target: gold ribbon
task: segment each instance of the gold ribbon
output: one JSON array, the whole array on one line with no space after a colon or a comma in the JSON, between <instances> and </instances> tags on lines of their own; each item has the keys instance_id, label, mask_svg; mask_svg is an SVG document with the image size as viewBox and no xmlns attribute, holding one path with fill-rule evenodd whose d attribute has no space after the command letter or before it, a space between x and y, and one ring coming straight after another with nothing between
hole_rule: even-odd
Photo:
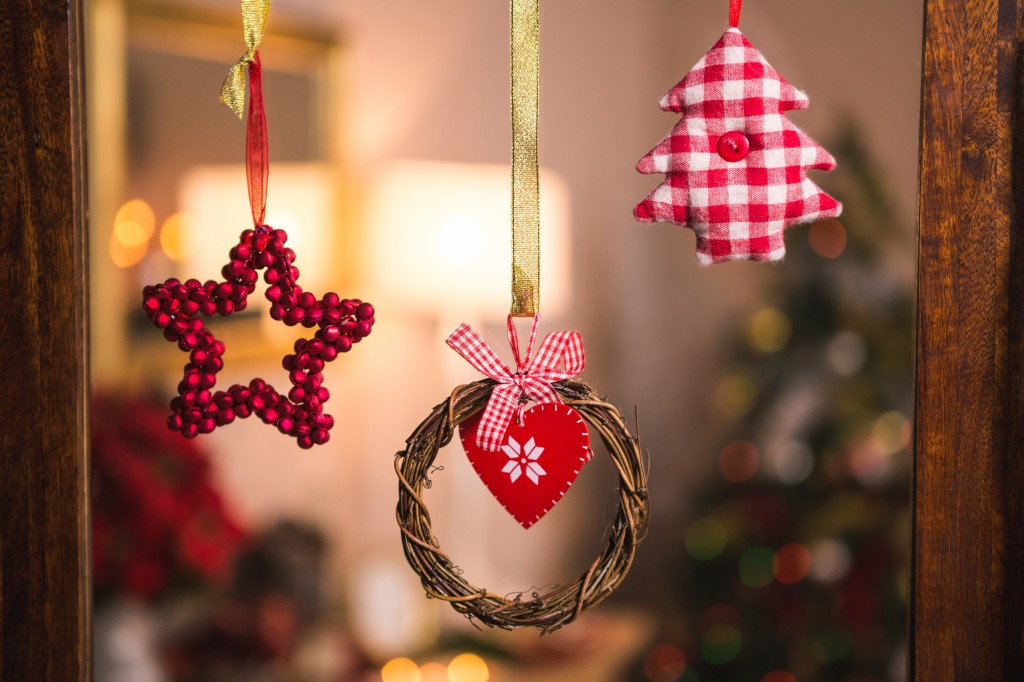
<instances>
[{"instance_id":1,"label":"gold ribbon","mask_svg":"<svg viewBox=\"0 0 1024 682\"><path fill-rule=\"evenodd\" d=\"M241 6L243 21L243 32L247 51L231 68L221 87L219 101L233 110L241 120L244 113L245 89L245 66L253 61L253 55L265 32L270 9L271 0L241 0Z\"/></svg>"},{"instance_id":2,"label":"gold ribbon","mask_svg":"<svg viewBox=\"0 0 1024 682\"><path fill-rule=\"evenodd\" d=\"M519 317L536 315L539 307L540 279L540 229L538 151L539 69L539 0L511 0L510 43L511 81L512 163L512 296L511 315Z\"/></svg>"}]
</instances>

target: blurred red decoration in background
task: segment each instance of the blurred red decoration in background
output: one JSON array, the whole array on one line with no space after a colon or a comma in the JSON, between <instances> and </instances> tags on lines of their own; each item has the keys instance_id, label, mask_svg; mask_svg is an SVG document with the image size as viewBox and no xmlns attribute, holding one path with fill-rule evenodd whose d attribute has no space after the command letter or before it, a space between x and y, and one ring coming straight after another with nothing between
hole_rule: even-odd
<instances>
[{"instance_id":1,"label":"blurred red decoration in background","mask_svg":"<svg viewBox=\"0 0 1024 682\"><path fill-rule=\"evenodd\" d=\"M211 478L211 467L208 455L192 441L184 440L167 429L163 406L145 399L96 395L92 404L92 491L93 575L95 589L100 596L119 594L153 601L177 589L227 583L231 576L234 558L245 541L246 533L235 520Z\"/></svg>"}]
</instances>

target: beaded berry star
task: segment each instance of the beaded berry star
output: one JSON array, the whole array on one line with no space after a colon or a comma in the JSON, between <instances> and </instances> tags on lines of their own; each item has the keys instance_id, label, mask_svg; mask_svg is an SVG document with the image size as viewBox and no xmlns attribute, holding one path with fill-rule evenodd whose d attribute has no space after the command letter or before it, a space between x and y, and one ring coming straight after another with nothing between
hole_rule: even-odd
<instances>
[{"instance_id":1,"label":"beaded berry star","mask_svg":"<svg viewBox=\"0 0 1024 682\"><path fill-rule=\"evenodd\" d=\"M171 400L168 426L189 439L254 414L265 423L275 426L281 433L294 437L302 449L327 442L335 420L323 408L331 395L323 385L323 367L370 334L374 321L374 306L356 299L341 299L336 293L327 293L320 299L298 286L299 270L294 266L295 252L286 246L286 231L262 226L242 232L239 243L230 250L231 260L222 268L223 282L173 279L143 288L143 308L152 322L163 330L164 336L190 355L176 397ZM293 353L285 356L282 363L292 385L286 396L258 377L247 385L235 384L226 391L214 391L217 373L223 368L224 343L215 338L198 316L229 315L245 309L248 296L254 292L259 270L264 269L271 317L290 326L317 327L314 337L296 340Z\"/></svg>"}]
</instances>

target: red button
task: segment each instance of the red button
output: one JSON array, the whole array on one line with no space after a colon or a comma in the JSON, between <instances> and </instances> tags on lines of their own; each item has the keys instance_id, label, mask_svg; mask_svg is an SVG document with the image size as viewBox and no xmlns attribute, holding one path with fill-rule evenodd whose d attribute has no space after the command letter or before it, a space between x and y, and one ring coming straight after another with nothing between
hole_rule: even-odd
<instances>
[{"instance_id":1,"label":"red button","mask_svg":"<svg viewBox=\"0 0 1024 682\"><path fill-rule=\"evenodd\" d=\"M729 162L736 162L745 158L749 151L749 141L746 135L738 131L731 131L724 134L719 138L717 146L717 151L723 159Z\"/></svg>"}]
</instances>

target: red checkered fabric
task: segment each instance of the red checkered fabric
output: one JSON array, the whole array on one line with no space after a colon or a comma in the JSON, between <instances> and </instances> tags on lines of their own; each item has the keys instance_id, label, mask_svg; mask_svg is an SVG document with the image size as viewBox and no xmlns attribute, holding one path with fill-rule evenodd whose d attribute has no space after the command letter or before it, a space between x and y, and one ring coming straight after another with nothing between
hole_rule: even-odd
<instances>
[{"instance_id":1,"label":"red checkered fabric","mask_svg":"<svg viewBox=\"0 0 1024 682\"><path fill-rule=\"evenodd\" d=\"M477 370L498 382L493 390L478 427L476 445L486 451L498 451L504 443L507 429L513 417L524 408L523 398L540 403L561 403L551 384L577 375L586 367L581 335L574 331L551 332L545 337L536 356L531 359L540 317L535 314L525 357L520 354L517 333L511 315L507 321L508 336L517 367L515 373L503 362L478 334L465 324L461 324L447 339L447 343Z\"/></svg>"},{"instance_id":2,"label":"red checkered fabric","mask_svg":"<svg viewBox=\"0 0 1024 682\"><path fill-rule=\"evenodd\" d=\"M680 83L671 89L660 101L662 110L682 113L682 118L669 135L640 160L636 168L642 173L664 173L667 177L633 212L640 222L671 222L690 227L697 233L696 256L703 265L734 260L777 261L785 256L783 233L785 226L840 216L842 206L805 176L808 169L832 170L836 165L833 156L790 122L783 112L808 107L808 97L785 81L736 28L730 28ZM718 151L720 137L735 130L745 135L750 147L744 159L729 161Z\"/></svg>"}]
</instances>

